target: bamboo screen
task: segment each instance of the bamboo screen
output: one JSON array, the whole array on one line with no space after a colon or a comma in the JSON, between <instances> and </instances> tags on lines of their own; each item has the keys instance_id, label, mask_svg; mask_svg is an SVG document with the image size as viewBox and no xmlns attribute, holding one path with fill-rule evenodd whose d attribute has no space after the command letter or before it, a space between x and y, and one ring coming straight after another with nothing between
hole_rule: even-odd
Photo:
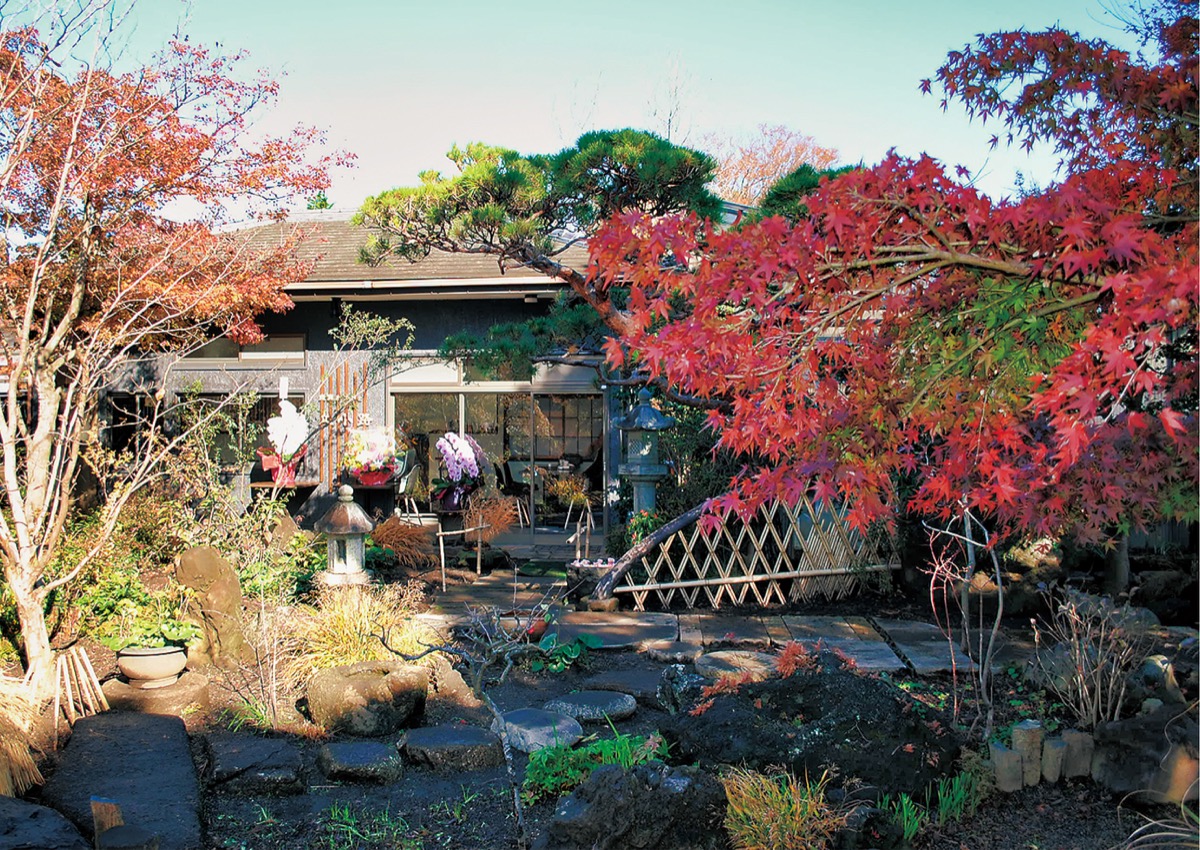
<instances>
[{"instance_id":1,"label":"bamboo screen","mask_svg":"<svg viewBox=\"0 0 1200 850\"><path fill-rule=\"evenodd\" d=\"M766 504L747 522L734 515L727 516L716 529L705 534L697 523L674 534L626 574L614 592L631 595L636 609L645 611L648 601L653 607L719 608L723 606L768 605L819 598L835 599L847 596L872 574L898 568L890 540L884 533L860 534L849 527L842 512L828 510L817 511L806 498L794 508L780 502Z\"/></svg>"},{"instance_id":2,"label":"bamboo screen","mask_svg":"<svg viewBox=\"0 0 1200 850\"><path fill-rule=\"evenodd\" d=\"M366 363L360 369L352 369L348 362L327 370L323 364L320 370L319 419L322 424L320 435L319 477L321 482L332 490L340 478L343 456L350 431L360 424L360 416L367 410L368 371Z\"/></svg>"}]
</instances>

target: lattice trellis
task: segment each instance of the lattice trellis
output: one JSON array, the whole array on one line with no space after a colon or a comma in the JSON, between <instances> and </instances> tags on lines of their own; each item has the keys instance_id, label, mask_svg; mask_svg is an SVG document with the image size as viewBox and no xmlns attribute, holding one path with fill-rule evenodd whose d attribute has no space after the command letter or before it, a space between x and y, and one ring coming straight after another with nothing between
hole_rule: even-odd
<instances>
[{"instance_id":1,"label":"lattice trellis","mask_svg":"<svg viewBox=\"0 0 1200 850\"><path fill-rule=\"evenodd\" d=\"M794 507L778 502L766 504L747 522L733 514L724 518L716 529L705 534L697 523L674 534L625 575L614 591L631 595L636 609L645 610L648 599L663 607L714 608L752 604L763 606L819 598L841 598L851 593L868 573L894 569L894 553L889 539L883 534L864 535L848 527L844 510L816 510L807 498Z\"/></svg>"},{"instance_id":2,"label":"lattice trellis","mask_svg":"<svg viewBox=\"0 0 1200 850\"><path fill-rule=\"evenodd\" d=\"M322 364L320 369L319 392L319 420L322 424L318 461L320 481L331 491L340 479L342 460L350 431L360 424L360 418L367 408L368 368L364 363L360 370L354 369L347 363L329 370Z\"/></svg>"}]
</instances>

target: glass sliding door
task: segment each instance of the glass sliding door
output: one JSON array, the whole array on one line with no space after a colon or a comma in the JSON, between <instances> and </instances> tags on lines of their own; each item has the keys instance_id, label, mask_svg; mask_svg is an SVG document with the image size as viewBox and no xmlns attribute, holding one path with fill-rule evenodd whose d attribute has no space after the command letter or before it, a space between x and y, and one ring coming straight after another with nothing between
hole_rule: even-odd
<instances>
[{"instance_id":1,"label":"glass sliding door","mask_svg":"<svg viewBox=\"0 0 1200 850\"><path fill-rule=\"evenodd\" d=\"M436 448L436 442L448 431L459 431L461 399L459 393L400 393L393 396L395 400L395 429L409 440L415 450L420 471L408 491L421 501L427 501L431 480L438 475L440 456Z\"/></svg>"}]
</instances>

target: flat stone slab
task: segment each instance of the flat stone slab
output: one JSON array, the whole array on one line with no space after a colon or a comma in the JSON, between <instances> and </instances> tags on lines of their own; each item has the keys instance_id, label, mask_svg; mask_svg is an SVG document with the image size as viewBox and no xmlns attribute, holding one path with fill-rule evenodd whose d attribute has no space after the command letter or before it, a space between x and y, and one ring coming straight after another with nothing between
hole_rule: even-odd
<instances>
[{"instance_id":1,"label":"flat stone slab","mask_svg":"<svg viewBox=\"0 0 1200 850\"><path fill-rule=\"evenodd\" d=\"M551 630L556 630L560 643L566 643L585 633L593 635L601 640L603 649L624 649L635 648L646 641L661 640L675 640L678 635L678 623L676 617L670 614L649 612L632 614L597 612L570 612L563 615L557 624L551 626Z\"/></svg>"},{"instance_id":2,"label":"flat stone slab","mask_svg":"<svg viewBox=\"0 0 1200 850\"><path fill-rule=\"evenodd\" d=\"M699 628L701 635L701 642L705 647L719 645L754 646L766 648L770 645L770 637L767 627L761 619L754 617L733 617L716 614L695 614L691 624L693 628Z\"/></svg>"},{"instance_id":3,"label":"flat stone slab","mask_svg":"<svg viewBox=\"0 0 1200 850\"><path fill-rule=\"evenodd\" d=\"M633 696L615 691L599 690L584 690L565 695L551 700L544 704L544 710L569 716L581 722L599 722L623 720L633 715L637 708L637 701Z\"/></svg>"},{"instance_id":4,"label":"flat stone slab","mask_svg":"<svg viewBox=\"0 0 1200 850\"><path fill-rule=\"evenodd\" d=\"M896 672L906 669L906 663L900 659L886 642L881 639L876 641L867 641L852 639L822 639L822 645L824 649L836 655L839 653L851 662L854 669L866 672Z\"/></svg>"},{"instance_id":5,"label":"flat stone slab","mask_svg":"<svg viewBox=\"0 0 1200 850\"><path fill-rule=\"evenodd\" d=\"M107 712L78 720L58 766L43 789L43 800L69 818L87 837L92 835L90 799L94 796L119 802L125 821L159 835L161 850L200 850L202 846L199 812L200 789L183 721L178 717L122 712Z\"/></svg>"},{"instance_id":6,"label":"flat stone slab","mask_svg":"<svg viewBox=\"0 0 1200 850\"><path fill-rule=\"evenodd\" d=\"M74 825L62 815L51 808L0 795L0 850L74 850L91 850L92 844L84 839Z\"/></svg>"},{"instance_id":7,"label":"flat stone slab","mask_svg":"<svg viewBox=\"0 0 1200 850\"><path fill-rule=\"evenodd\" d=\"M709 679L714 680L727 676L740 677L749 673L752 681L762 681L777 675L775 664L776 656L767 653L744 650L724 650L705 654L696 660L694 666L697 673Z\"/></svg>"},{"instance_id":8,"label":"flat stone slab","mask_svg":"<svg viewBox=\"0 0 1200 850\"><path fill-rule=\"evenodd\" d=\"M919 676L945 672L955 667L962 672L974 669L974 663L958 646L956 641L948 640L938 627L930 623L904 620L877 620L879 626L894 645L897 653Z\"/></svg>"},{"instance_id":9,"label":"flat stone slab","mask_svg":"<svg viewBox=\"0 0 1200 850\"><path fill-rule=\"evenodd\" d=\"M301 772L302 761L299 749L291 741L232 733L217 733L207 737L210 760L208 779L210 785L224 790L252 793L294 794L304 792L306 788Z\"/></svg>"},{"instance_id":10,"label":"flat stone slab","mask_svg":"<svg viewBox=\"0 0 1200 850\"><path fill-rule=\"evenodd\" d=\"M865 618L856 617L783 615L781 618L791 635L791 639L805 643L814 642L821 639L830 640L857 640L878 642L884 639Z\"/></svg>"},{"instance_id":11,"label":"flat stone slab","mask_svg":"<svg viewBox=\"0 0 1200 850\"><path fill-rule=\"evenodd\" d=\"M693 642L683 641L654 640L643 642L639 647L639 651L643 651L653 660L668 664L690 664L703 653L703 648L698 641Z\"/></svg>"},{"instance_id":12,"label":"flat stone slab","mask_svg":"<svg viewBox=\"0 0 1200 850\"><path fill-rule=\"evenodd\" d=\"M526 753L530 753L546 747L563 745L572 746L583 736L581 724L573 718L566 715L534 708L524 708L504 713L503 717L507 730L509 744L512 748ZM497 731L498 724L493 723L493 731Z\"/></svg>"},{"instance_id":13,"label":"flat stone slab","mask_svg":"<svg viewBox=\"0 0 1200 850\"><path fill-rule=\"evenodd\" d=\"M499 736L491 730L458 724L449 724L409 730L401 747L405 756L411 762L427 766L439 771L466 771L484 769L498 766L504 763L503 747Z\"/></svg>"},{"instance_id":14,"label":"flat stone slab","mask_svg":"<svg viewBox=\"0 0 1200 850\"><path fill-rule=\"evenodd\" d=\"M658 698L658 689L661 678L661 669L636 668L625 670L609 670L591 677L583 683L588 690L614 691L631 696L639 703L657 709L664 708Z\"/></svg>"},{"instance_id":15,"label":"flat stone slab","mask_svg":"<svg viewBox=\"0 0 1200 850\"><path fill-rule=\"evenodd\" d=\"M204 675L191 671L185 671L178 681L166 687L147 689L136 688L118 678L110 679L101 686L110 707L114 710L187 717L207 710L210 704L209 681Z\"/></svg>"},{"instance_id":16,"label":"flat stone slab","mask_svg":"<svg viewBox=\"0 0 1200 850\"><path fill-rule=\"evenodd\" d=\"M317 756L317 765L323 775L332 780L388 783L396 780L402 772L403 764L399 751L395 746L376 741L330 742L321 748Z\"/></svg>"}]
</instances>

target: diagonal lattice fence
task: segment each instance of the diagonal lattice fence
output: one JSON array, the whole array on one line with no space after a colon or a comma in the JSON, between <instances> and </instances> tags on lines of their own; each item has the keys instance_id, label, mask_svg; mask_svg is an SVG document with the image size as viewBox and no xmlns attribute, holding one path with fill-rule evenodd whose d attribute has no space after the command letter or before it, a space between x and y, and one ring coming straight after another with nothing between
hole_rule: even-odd
<instances>
[{"instance_id":1,"label":"diagonal lattice fence","mask_svg":"<svg viewBox=\"0 0 1200 850\"><path fill-rule=\"evenodd\" d=\"M625 575L613 592L630 595L635 608L714 608L749 605L766 606L821 598L836 599L850 595L861 583L898 567L890 538L883 532L858 533L847 524L843 511L828 509L816 510L807 497L794 507L778 501L764 505L747 521L735 515L726 516L717 528L706 533L695 523L670 537Z\"/></svg>"}]
</instances>

